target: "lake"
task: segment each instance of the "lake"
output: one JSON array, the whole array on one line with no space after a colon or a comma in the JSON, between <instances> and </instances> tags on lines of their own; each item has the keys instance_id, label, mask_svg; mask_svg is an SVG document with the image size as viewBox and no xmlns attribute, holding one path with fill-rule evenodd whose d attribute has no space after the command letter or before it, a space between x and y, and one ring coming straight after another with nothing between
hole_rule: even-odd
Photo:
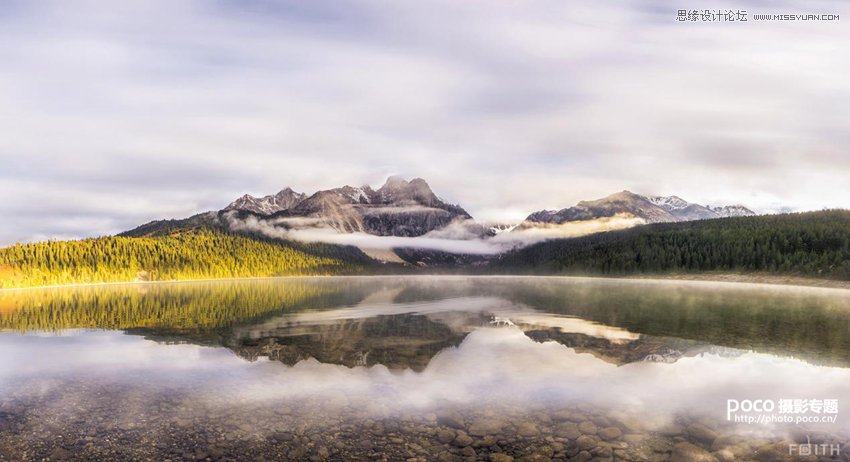
<instances>
[{"instance_id":1,"label":"lake","mask_svg":"<svg viewBox=\"0 0 850 462\"><path fill-rule=\"evenodd\" d=\"M386 277L302 278L120 285L0 291L0 460L331 460L546 461L550 460L697 461L850 460L850 290L678 281L519 277Z\"/></svg>"}]
</instances>

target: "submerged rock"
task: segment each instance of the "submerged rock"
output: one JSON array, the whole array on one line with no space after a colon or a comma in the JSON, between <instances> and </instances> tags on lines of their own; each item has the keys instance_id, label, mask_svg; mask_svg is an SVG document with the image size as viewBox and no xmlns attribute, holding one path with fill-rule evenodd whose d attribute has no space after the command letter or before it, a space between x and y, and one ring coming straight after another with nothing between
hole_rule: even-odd
<instances>
[{"instance_id":1,"label":"submerged rock","mask_svg":"<svg viewBox=\"0 0 850 462\"><path fill-rule=\"evenodd\" d=\"M457 429L464 429L465 425L464 420L460 413L453 411L445 411L437 415L436 419L439 424Z\"/></svg>"},{"instance_id":2,"label":"submerged rock","mask_svg":"<svg viewBox=\"0 0 850 462\"><path fill-rule=\"evenodd\" d=\"M534 437L540 434L540 431L537 426L532 421L526 421L517 426L517 432L520 436L527 437Z\"/></svg>"},{"instance_id":3,"label":"submerged rock","mask_svg":"<svg viewBox=\"0 0 850 462\"><path fill-rule=\"evenodd\" d=\"M464 432L460 431L457 435L452 444L458 447L463 447L470 446L474 442L473 438Z\"/></svg>"},{"instance_id":4,"label":"submerged rock","mask_svg":"<svg viewBox=\"0 0 850 462\"><path fill-rule=\"evenodd\" d=\"M559 437L574 440L583 434L579 430L577 424L572 422L567 422L561 424L556 427L555 431L555 435Z\"/></svg>"},{"instance_id":5,"label":"submerged rock","mask_svg":"<svg viewBox=\"0 0 850 462\"><path fill-rule=\"evenodd\" d=\"M503 422L494 418L481 418L471 423L469 427L469 434L476 436L496 435L501 433L504 426Z\"/></svg>"},{"instance_id":6,"label":"submerged rock","mask_svg":"<svg viewBox=\"0 0 850 462\"><path fill-rule=\"evenodd\" d=\"M598 438L588 435L581 435L576 441L577 445L580 450L590 450L596 448L599 442Z\"/></svg>"},{"instance_id":7,"label":"submerged rock","mask_svg":"<svg viewBox=\"0 0 850 462\"><path fill-rule=\"evenodd\" d=\"M589 435L593 435L597 434L598 430L597 425L590 421L586 421L578 424L578 429L582 434Z\"/></svg>"},{"instance_id":8,"label":"submerged rock","mask_svg":"<svg viewBox=\"0 0 850 462\"><path fill-rule=\"evenodd\" d=\"M490 454L489 458L490 462L513 462L514 460L512 456L502 453L492 453L494 454Z\"/></svg>"},{"instance_id":9,"label":"submerged rock","mask_svg":"<svg viewBox=\"0 0 850 462\"><path fill-rule=\"evenodd\" d=\"M705 450L691 443L682 442L675 445L672 454L670 458L670 462L718 462L714 456Z\"/></svg>"},{"instance_id":10,"label":"submerged rock","mask_svg":"<svg viewBox=\"0 0 850 462\"><path fill-rule=\"evenodd\" d=\"M610 426L612 427L607 427L603 428L598 431L598 435L603 439L609 441L615 440L620 438L623 434L621 430L617 427Z\"/></svg>"},{"instance_id":11,"label":"submerged rock","mask_svg":"<svg viewBox=\"0 0 850 462\"><path fill-rule=\"evenodd\" d=\"M687 427L687 432L691 437L699 442L704 444L710 448L718 435L715 431L702 424L698 423L697 424L693 424Z\"/></svg>"},{"instance_id":12,"label":"submerged rock","mask_svg":"<svg viewBox=\"0 0 850 462\"><path fill-rule=\"evenodd\" d=\"M451 430L446 429L438 431L437 435L437 440L441 443L445 444L450 443L455 439L455 432Z\"/></svg>"}]
</instances>

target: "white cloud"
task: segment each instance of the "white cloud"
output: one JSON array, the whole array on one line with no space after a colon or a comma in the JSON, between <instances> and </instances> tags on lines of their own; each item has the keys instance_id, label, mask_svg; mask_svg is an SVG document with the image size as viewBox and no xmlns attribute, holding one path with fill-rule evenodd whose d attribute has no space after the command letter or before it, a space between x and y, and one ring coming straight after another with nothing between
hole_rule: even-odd
<instances>
[{"instance_id":1,"label":"white cloud","mask_svg":"<svg viewBox=\"0 0 850 462\"><path fill-rule=\"evenodd\" d=\"M643 219L625 214L619 214L614 216L595 219L570 222L560 224L540 223L522 225L508 233L500 233L493 239L500 242L533 243L548 239L577 237L590 234L628 228L647 223Z\"/></svg>"},{"instance_id":2,"label":"white cloud","mask_svg":"<svg viewBox=\"0 0 850 462\"><path fill-rule=\"evenodd\" d=\"M390 172L425 177L439 195L468 209L477 219L514 221L535 210L557 208L624 189L645 193L676 194L698 203L741 202L758 210L847 206L849 88L847 84L850 31L840 23L677 23L674 8L662 2L588 3L494 1L483 5L442 0L396 3L357 0L327 5L299 2L129 2L83 1L11 3L0 15L0 117L7 135L0 137L0 215L29 217L0 229L0 244L48 236L89 236L120 231L155 218L180 217L223 206L243 193L268 194L288 185L302 192L348 184L377 184ZM770 12L848 12L841 1L794 2L771 5ZM760 2L721 2L703 6L768 12ZM61 208L77 225L63 225L50 212Z\"/></svg>"},{"instance_id":3,"label":"white cloud","mask_svg":"<svg viewBox=\"0 0 850 462\"><path fill-rule=\"evenodd\" d=\"M250 216L244 219L237 219L232 215L225 217L233 229L255 231L274 238L307 242L321 242L342 245L350 245L369 250L388 250L396 248L416 248L445 251L454 253L485 254L497 254L506 247L482 239L454 238L447 236L434 237L426 235L417 237L380 236L372 235L361 232L343 233L326 226L312 226L318 223L308 220L311 226L289 228L282 226L278 226L266 220L258 220L255 216ZM288 219L283 222L290 226L294 223L303 224L303 221L292 221Z\"/></svg>"}]
</instances>

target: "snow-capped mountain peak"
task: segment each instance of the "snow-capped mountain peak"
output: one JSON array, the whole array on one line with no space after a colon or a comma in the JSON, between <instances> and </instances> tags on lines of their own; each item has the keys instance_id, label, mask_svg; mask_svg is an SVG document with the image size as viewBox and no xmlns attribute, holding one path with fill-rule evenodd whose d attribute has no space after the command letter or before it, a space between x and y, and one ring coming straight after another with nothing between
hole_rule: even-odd
<instances>
[{"instance_id":1,"label":"snow-capped mountain peak","mask_svg":"<svg viewBox=\"0 0 850 462\"><path fill-rule=\"evenodd\" d=\"M297 205L307 197L306 194L294 192L291 188L287 187L276 194L258 198L249 194L245 194L227 206L224 210L244 210L263 215L268 215L285 210L289 209Z\"/></svg>"},{"instance_id":2,"label":"snow-capped mountain peak","mask_svg":"<svg viewBox=\"0 0 850 462\"><path fill-rule=\"evenodd\" d=\"M644 196L648 200L655 205L656 205L669 211L683 209L691 205L689 202L677 196L673 195L674 196Z\"/></svg>"}]
</instances>

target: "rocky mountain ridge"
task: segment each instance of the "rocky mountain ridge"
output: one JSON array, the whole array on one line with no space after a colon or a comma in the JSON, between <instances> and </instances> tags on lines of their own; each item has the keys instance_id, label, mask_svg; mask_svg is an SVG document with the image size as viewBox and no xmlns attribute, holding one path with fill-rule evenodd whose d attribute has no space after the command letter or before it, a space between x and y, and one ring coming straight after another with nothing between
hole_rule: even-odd
<instances>
[{"instance_id":1,"label":"rocky mountain ridge","mask_svg":"<svg viewBox=\"0 0 850 462\"><path fill-rule=\"evenodd\" d=\"M307 197L306 194L294 192L291 188L287 187L274 195L269 195L258 198L248 194L242 196L227 206L222 210L244 210L263 215L268 215L290 209L304 201Z\"/></svg>"},{"instance_id":2,"label":"rocky mountain ridge","mask_svg":"<svg viewBox=\"0 0 850 462\"><path fill-rule=\"evenodd\" d=\"M435 194L425 180L417 177L409 181L397 176L391 176L381 188L343 186L327 190L321 190L309 195L297 192L288 187L273 195L258 197L246 194L235 200L219 211L207 212L180 220L156 220L121 234L129 236L151 235L185 227L215 226L237 231L256 231L267 234L269 230L285 231L325 228L341 233L362 233L379 236L416 237L444 228L454 222L465 222L465 227L482 236L488 233L483 226L475 225L470 214L461 207L444 201Z\"/></svg>"},{"instance_id":3,"label":"rocky mountain ridge","mask_svg":"<svg viewBox=\"0 0 850 462\"><path fill-rule=\"evenodd\" d=\"M732 205L712 207L691 203L677 196L646 196L626 191L622 191L597 200L581 201L574 206L558 210L545 210L532 213L526 219L522 226L528 227L537 224L559 224L613 217L628 217L641 219L646 223L673 222L740 216L752 216L756 213L741 205Z\"/></svg>"}]
</instances>

